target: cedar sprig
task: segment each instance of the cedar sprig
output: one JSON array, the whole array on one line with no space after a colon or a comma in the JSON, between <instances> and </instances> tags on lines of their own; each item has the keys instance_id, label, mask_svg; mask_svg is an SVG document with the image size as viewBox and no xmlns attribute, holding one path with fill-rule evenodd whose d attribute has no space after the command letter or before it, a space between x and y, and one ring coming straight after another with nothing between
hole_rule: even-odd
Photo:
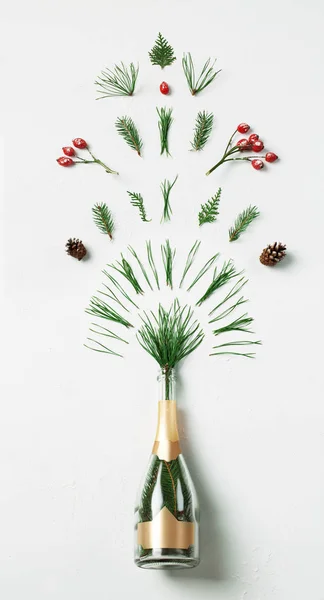
<instances>
[{"instance_id":1,"label":"cedar sprig","mask_svg":"<svg viewBox=\"0 0 324 600\"><path fill-rule=\"evenodd\" d=\"M168 155L170 155L169 151L168 138L169 130L171 125L173 121L172 114L172 108L168 109L164 107L160 109L156 108L159 118L158 124L160 136L160 152L161 156L164 152Z\"/></svg>"},{"instance_id":2,"label":"cedar sprig","mask_svg":"<svg viewBox=\"0 0 324 600\"><path fill-rule=\"evenodd\" d=\"M196 240L194 244L190 250L188 254L186 262L182 276L179 286L181 288L183 282L187 274L193 263L201 243L200 241Z\"/></svg>"},{"instance_id":3,"label":"cedar sprig","mask_svg":"<svg viewBox=\"0 0 324 600\"><path fill-rule=\"evenodd\" d=\"M176 250L171 248L169 240L166 240L166 243L161 245L161 251L164 268L165 269L166 285L173 289L173 266Z\"/></svg>"},{"instance_id":4,"label":"cedar sprig","mask_svg":"<svg viewBox=\"0 0 324 600\"><path fill-rule=\"evenodd\" d=\"M229 230L229 241L231 242L237 240L240 236L247 228L250 223L256 218L260 215L257 206L250 206L239 214L235 221L233 226Z\"/></svg>"},{"instance_id":5,"label":"cedar sprig","mask_svg":"<svg viewBox=\"0 0 324 600\"><path fill-rule=\"evenodd\" d=\"M211 60L210 58L206 61L200 74L198 78L196 78L195 69L190 51L189 53L184 53L182 60L182 65L183 69L191 94L195 95L199 93L209 85L213 82L220 70L215 71L214 67L216 60L211 64Z\"/></svg>"},{"instance_id":6,"label":"cedar sprig","mask_svg":"<svg viewBox=\"0 0 324 600\"><path fill-rule=\"evenodd\" d=\"M105 203L98 204L93 205L95 206L92 209L94 223L95 223L100 231L104 234L108 234L109 238L111 239L113 238L112 234L115 228L113 217L111 212Z\"/></svg>"},{"instance_id":7,"label":"cedar sprig","mask_svg":"<svg viewBox=\"0 0 324 600\"><path fill-rule=\"evenodd\" d=\"M249 333L255 333L248 328L254 320L253 318L248 316L248 313L246 313L236 319L232 322L220 328L214 330L213 333L215 336L232 331L239 331Z\"/></svg>"},{"instance_id":8,"label":"cedar sprig","mask_svg":"<svg viewBox=\"0 0 324 600\"><path fill-rule=\"evenodd\" d=\"M142 221L146 222L150 222L152 220L147 218L146 210L144 205L144 201L142 195L139 193L131 192L129 191L127 192L131 199L131 204L135 207L139 209L140 216Z\"/></svg>"},{"instance_id":9,"label":"cedar sprig","mask_svg":"<svg viewBox=\"0 0 324 600\"><path fill-rule=\"evenodd\" d=\"M172 211L170 203L170 193L178 178L178 174L172 183L171 181L165 179L161 184L160 188L162 193L164 205L163 206L163 213L161 218L161 222L170 220L172 213Z\"/></svg>"},{"instance_id":10,"label":"cedar sprig","mask_svg":"<svg viewBox=\"0 0 324 600\"><path fill-rule=\"evenodd\" d=\"M131 62L128 68L122 61L120 66L115 65L113 69L107 68L101 72L101 76L99 76L95 82L100 96L96 99L100 99L108 97L121 96L132 96L134 93L139 70L139 66L135 67L135 65Z\"/></svg>"},{"instance_id":11,"label":"cedar sprig","mask_svg":"<svg viewBox=\"0 0 324 600\"><path fill-rule=\"evenodd\" d=\"M115 125L118 132L121 136L132 149L136 151L139 156L141 156L141 152L143 145L143 143L136 126L132 118L127 116L118 117Z\"/></svg>"},{"instance_id":12,"label":"cedar sprig","mask_svg":"<svg viewBox=\"0 0 324 600\"><path fill-rule=\"evenodd\" d=\"M241 346L256 345L260 345L263 343L259 340L255 341L244 340L239 341L235 341L213 346L213 349L221 349L227 347L231 348L232 347ZM231 355L241 356L249 358L254 358L256 353L254 352L250 352L248 353L232 351L233 350L226 351L220 350L222 351L210 353L210 356Z\"/></svg>"},{"instance_id":13,"label":"cedar sprig","mask_svg":"<svg viewBox=\"0 0 324 600\"><path fill-rule=\"evenodd\" d=\"M134 327L132 324L109 305L107 303L96 296L93 296L90 300L90 305L85 312L96 317L100 317L110 321L118 323L128 328Z\"/></svg>"},{"instance_id":14,"label":"cedar sprig","mask_svg":"<svg viewBox=\"0 0 324 600\"><path fill-rule=\"evenodd\" d=\"M212 130L214 117L213 113L208 113L206 110L198 112L196 119L194 130L194 138L191 144L191 151L198 151L202 150L205 146L210 136Z\"/></svg>"},{"instance_id":15,"label":"cedar sprig","mask_svg":"<svg viewBox=\"0 0 324 600\"><path fill-rule=\"evenodd\" d=\"M153 274L158 290L160 290L160 287L158 274L155 263L153 255L151 242L150 240L146 242L147 255L149 264Z\"/></svg>"},{"instance_id":16,"label":"cedar sprig","mask_svg":"<svg viewBox=\"0 0 324 600\"><path fill-rule=\"evenodd\" d=\"M236 272L236 269L231 259L224 262L220 272L218 274L217 267L215 268L212 280L209 286L206 291L201 298L197 301L196 305L199 306L214 294L215 291L227 283L233 278L241 274Z\"/></svg>"},{"instance_id":17,"label":"cedar sprig","mask_svg":"<svg viewBox=\"0 0 324 600\"><path fill-rule=\"evenodd\" d=\"M123 277L127 279L134 289L137 294L144 294L144 292L140 285L130 264L124 257L121 253L121 261L116 261L116 265L112 264L107 265L120 273Z\"/></svg>"},{"instance_id":18,"label":"cedar sprig","mask_svg":"<svg viewBox=\"0 0 324 600\"><path fill-rule=\"evenodd\" d=\"M217 216L219 213L218 209L221 196L221 188L219 188L216 194L209 200L204 204L201 205L201 209L198 215L199 226L200 226L206 223L211 223L216 221Z\"/></svg>"},{"instance_id":19,"label":"cedar sprig","mask_svg":"<svg viewBox=\"0 0 324 600\"><path fill-rule=\"evenodd\" d=\"M173 48L162 35L163 34L159 33L152 49L149 53L149 57L153 65L159 65L162 69L166 66L170 66L176 59Z\"/></svg>"}]
</instances>

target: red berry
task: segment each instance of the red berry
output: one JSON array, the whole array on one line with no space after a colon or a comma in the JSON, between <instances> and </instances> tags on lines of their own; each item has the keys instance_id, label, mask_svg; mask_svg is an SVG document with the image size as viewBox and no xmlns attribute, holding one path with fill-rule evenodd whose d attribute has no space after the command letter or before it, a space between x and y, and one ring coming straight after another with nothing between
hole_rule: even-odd
<instances>
[{"instance_id":1,"label":"red berry","mask_svg":"<svg viewBox=\"0 0 324 600\"><path fill-rule=\"evenodd\" d=\"M160 90L162 94L167 95L169 92L169 85L165 82L163 81L160 86Z\"/></svg>"},{"instance_id":2,"label":"red berry","mask_svg":"<svg viewBox=\"0 0 324 600\"><path fill-rule=\"evenodd\" d=\"M240 133L247 133L249 131L250 127L247 123L242 123L238 125L237 130Z\"/></svg>"},{"instance_id":3,"label":"red berry","mask_svg":"<svg viewBox=\"0 0 324 600\"><path fill-rule=\"evenodd\" d=\"M79 149L83 149L87 148L87 143L84 139L80 138L75 138L72 142L75 147Z\"/></svg>"},{"instance_id":4,"label":"red berry","mask_svg":"<svg viewBox=\"0 0 324 600\"><path fill-rule=\"evenodd\" d=\"M235 145L242 151L246 150L250 150L251 149L251 145L248 140L249 139L243 138L239 140L238 140Z\"/></svg>"},{"instance_id":5,"label":"red berry","mask_svg":"<svg viewBox=\"0 0 324 600\"><path fill-rule=\"evenodd\" d=\"M264 146L263 142L261 140L257 140L253 143L252 148L252 150L255 152L259 152L263 150Z\"/></svg>"},{"instance_id":6,"label":"red berry","mask_svg":"<svg viewBox=\"0 0 324 600\"><path fill-rule=\"evenodd\" d=\"M266 153L265 160L270 163L275 162L278 158L278 157L275 153L271 152L267 152L269 153Z\"/></svg>"},{"instance_id":7,"label":"red berry","mask_svg":"<svg viewBox=\"0 0 324 600\"><path fill-rule=\"evenodd\" d=\"M73 160L72 159L65 156L58 158L57 161L59 165L65 167L69 167L75 164Z\"/></svg>"},{"instance_id":8,"label":"red berry","mask_svg":"<svg viewBox=\"0 0 324 600\"><path fill-rule=\"evenodd\" d=\"M261 170L264 166L264 164L262 160L258 159L253 159L251 162L253 168L257 170Z\"/></svg>"},{"instance_id":9,"label":"red berry","mask_svg":"<svg viewBox=\"0 0 324 600\"><path fill-rule=\"evenodd\" d=\"M69 146L65 147L63 147L62 150L65 155L71 157L75 155L75 151L73 147Z\"/></svg>"},{"instance_id":10,"label":"red berry","mask_svg":"<svg viewBox=\"0 0 324 600\"><path fill-rule=\"evenodd\" d=\"M248 139L250 143L253 143L259 139L259 135L254 133L255 134L251 134Z\"/></svg>"}]
</instances>

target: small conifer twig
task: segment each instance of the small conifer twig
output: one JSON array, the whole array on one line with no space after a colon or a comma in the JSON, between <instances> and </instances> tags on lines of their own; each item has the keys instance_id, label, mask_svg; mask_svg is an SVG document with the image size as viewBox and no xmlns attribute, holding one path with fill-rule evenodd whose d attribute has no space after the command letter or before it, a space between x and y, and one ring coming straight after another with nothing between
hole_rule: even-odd
<instances>
[{"instance_id":1,"label":"small conifer twig","mask_svg":"<svg viewBox=\"0 0 324 600\"><path fill-rule=\"evenodd\" d=\"M216 194L209 200L206 203L201 205L201 209L198 215L199 226L200 226L206 223L211 223L216 221L217 216L219 213L218 209L221 196L221 188L219 188Z\"/></svg>"},{"instance_id":2,"label":"small conifer twig","mask_svg":"<svg viewBox=\"0 0 324 600\"><path fill-rule=\"evenodd\" d=\"M190 142L191 146L191 151L201 151L205 146L209 138L212 131L214 117L213 113L209 113L205 111L199 111L197 115L194 130L194 138L192 142Z\"/></svg>"},{"instance_id":3,"label":"small conifer twig","mask_svg":"<svg viewBox=\"0 0 324 600\"><path fill-rule=\"evenodd\" d=\"M246 340L239 340L241 341L236 341L224 343L219 345L213 346L213 350L214 349L218 350L226 347L230 348L239 346L258 345L262 345L261 340L252 341ZM230 355L241 356L249 358L254 358L256 353L255 352L243 353L237 352L232 350L226 351L221 350L220 352L214 352L209 355L211 356Z\"/></svg>"},{"instance_id":4,"label":"small conifer twig","mask_svg":"<svg viewBox=\"0 0 324 600\"><path fill-rule=\"evenodd\" d=\"M98 335L111 338L115 340L120 341L126 344L129 344L129 342L118 335L114 332L104 327L97 323L92 322L91 325L97 329L95 329L89 328L90 331Z\"/></svg>"},{"instance_id":5,"label":"small conifer twig","mask_svg":"<svg viewBox=\"0 0 324 600\"><path fill-rule=\"evenodd\" d=\"M163 208L163 212L161 220L161 222L170 220L172 213L172 211L170 203L170 193L178 178L178 174L172 183L168 180L165 179L161 184L161 188L164 204Z\"/></svg>"},{"instance_id":6,"label":"small conifer twig","mask_svg":"<svg viewBox=\"0 0 324 600\"><path fill-rule=\"evenodd\" d=\"M221 301L218 305L217 305L208 313L210 317L218 308L219 308L235 295L245 286L248 281L249 280L244 278L246 277L242 277L235 283L233 287L228 293Z\"/></svg>"},{"instance_id":7,"label":"small conifer twig","mask_svg":"<svg viewBox=\"0 0 324 600\"><path fill-rule=\"evenodd\" d=\"M213 264L217 259L220 253L216 253L213 257L210 258L202 268L194 279L193 281L187 289L189 292L204 275L211 267Z\"/></svg>"},{"instance_id":8,"label":"small conifer twig","mask_svg":"<svg viewBox=\"0 0 324 600\"><path fill-rule=\"evenodd\" d=\"M166 66L170 66L176 59L173 48L171 46L163 36L160 32L151 51L149 52L149 56L152 64L160 66L162 69Z\"/></svg>"},{"instance_id":9,"label":"small conifer twig","mask_svg":"<svg viewBox=\"0 0 324 600\"><path fill-rule=\"evenodd\" d=\"M93 219L101 233L107 234L112 241L113 236L112 235L115 227L113 218L111 212L105 203L95 204L93 208L92 207Z\"/></svg>"},{"instance_id":10,"label":"small conifer twig","mask_svg":"<svg viewBox=\"0 0 324 600\"><path fill-rule=\"evenodd\" d=\"M214 67L216 60L211 64L211 60L209 57L206 61L198 78L196 78L195 70L192 58L190 52L183 54L182 65L183 69L191 94L195 95L199 93L209 85L213 82L217 75L221 71L215 71Z\"/></svg>"},{"instance_id":11,"label":"small conifer twig","mask_svg":"<svg viewBox=\"0 0 324 600\"><path fill-rule=\"evenodd\" d=\"M141 156L141 152L143 145L143 143L136 126L134 122L131 117L124 116L117 118L116 124L116 128L118 132L121 136L132 149L136 151L139 156Z\"/></svg>"},{"instance_id":12,"label":"small conifer twig","mask_svg":"<svg viewBox=\"0 0 324 600\"><path fill-rule=\"evenodd\" d=\"M142 195L138 193L127 191L127 192L131 199L131 204L135 207L139 209L139 211L140 217L143 222L149 222L152 220L147 218L146 210L144 205L144 201Z\"/></svg>"},{"instance_id":13,"label":"small conifer twig","mask_svg":"<svg viewBox=\"0 0 324 600\"><path fill-rule=\"evenodd\" d=\"M157 270L155 264L152 249L151 242L150 240L146 242L147 253L149 265L150 265L158 290L160 290L159 279Z\"/></svg>"},{"instance_id":14,"label":"small conifer twig","mask_svg":"<svg viewBox=\"0 0 324 600\"><path fill-rule=\"evenodd\" d=\"M183 282L186 276L194 261L197 252L201 243L200 241L196 240L194 244L189 252L184 269L181 280L179 286L181 288Z\"/></svg>"},{"instance_id":15,"label":"small conifer twig","mask_svg":"<svg viewBox=\"0 0 324 600\"><path fill-rule=\"evenodd\" d=\"M170 155L169 150L168 140L169 130L171 125L173 121L172 114L172 108L168 109L164 107L160 109L156 108L159 118L158 125L160 136L160 153L161 155L165 152L168 157Z\"/></svg>"},{"instance_id":16,"label":"small conifer twig","mask_svg":"<svg viewBox=\"0 0 324 600\"><path fill-rule=\"evenodd\" d=\"M250 324L255 320L251 317L249 317L247 313L246 313L239 317L232 322L220 328L213 331L213 333L215 336L232 331L239 331L249 333L255 333L249 329Z\"/></svg>"},{"instance_id":17,"label":"small conifer twig","mask_svg":"<svg viewBox=\"0 0 324 600\"><path fill-rule=\"evenodd\" d=\"M86 344L84 344L85 347L91 350L98 352L107 354L112 355L123 358L123 355L117 353L106 346L97 340L93 339L94 338L87 337L87 340L100 347L96 348Z\"/></svg>"},{"instance_id":18,"label":"small conifer twig","mask_svg":"<svg viewBox=\"0 0 324 600\"><path fill-rule=\"evenodd\" d=\"M109 305L106 302L95 296L90 299L90 305L85 312L96 317L100 317L120 324L127 328L133 327L133 325L123 317Z\"/></svg>"},{"instance_id":19,"label":"small conifer twig","mask_svg":"<svg viewBox=\"0 0 324 600\"><path fill-rule=\"evenodd\" d=\"M239 214L235 221L233 226L229 230L229 241L231 242L237 240L240 236L247 228L250 223L256 218L260 215L257 206L250 206Z\"/></svg>"},{"instance_id":20,"label":"small conifer twig","mask_svg":"<svg viewBox=\"0 0 324 600\"><path fill-rule=\"evenodd\" d=\"M161 250L166 279L166 285L173 289L173 266L176 250L171 248L169 240L166 240L166 243L163 245L161 245Z\"/></svg>"},{"instance_id":21,"label":"small conifer twig","mask_svg":"<svg viewBox=\"0 0 324 600\"><path fill-rule=\"evenodd\" d=\"M249 301L242 296L231 306L226 309L221 313L209 321L209 324L216 322L223 319L224 318L233 312L236 308L242 304L247 303L245 302Z\"/></svg>"},{"instance_id":22,"label":"small conifer twig","mask_svg":"<svg viewBox=\"0 0 324 600\"><path fill-rule=\"evenodd\" d=\"M196 305L199 306L209 298L217 289L221 287L233 278L241 274L236 272L236 269L231 259L224 262L221 270L218 274L217 268L215 268L212 280L209 286L206 291L201 298L197 301Z\"/></svg>"},{"instance_id":23,"label":"small conifer twig","mask_svg":"<svg viewBox=\"0 0 324 600\"><path fill-rule=\"evenodd\" d=\"M137 294L145 294L141 287L129 262L128 262L121 253L121 261L116 261L117 266L113 264L107 265L119 272L123 277L127 279L134 289Z\"/></svg>"},{"instance_id":24,"label":"small conifer twig","mask_svg":"<svg viewBox=\"0 0 324 600\"><path fill-rule=\"evenodd\" d=\"M134 93L139 70L138 65L137 67L131 62L128 68L122 61L120 65L116 65L111 69L107 68L103 70L95 82L99 95L98 99L117 96L132 96Z\"/></svg>"},{"instance_id":25,"label":"small conifer twig","mask_svg":"<svg viewBox=\"0 0 324 600\"><path fill-rule=\"evenodd\" d=\"M121 285L110 273L105 270L102 270L103 274L109 279L120 293L136 308L139 309L139 307L130 297Z\"/></svg>"},{"instance_id":26,"label":"small conifer twig","mask_svg":"<svg viewBox=\"0 0 324 600\"><path fill-rule=\"evenodd\" d=\"M128 246L129 251L130 251L136 260L141 270L143 275L149 286L152 291L153 291L153 288L148 276L145 268L143 264L139 258L135 250L130 246Z\"/></svg>"}]
</instances>

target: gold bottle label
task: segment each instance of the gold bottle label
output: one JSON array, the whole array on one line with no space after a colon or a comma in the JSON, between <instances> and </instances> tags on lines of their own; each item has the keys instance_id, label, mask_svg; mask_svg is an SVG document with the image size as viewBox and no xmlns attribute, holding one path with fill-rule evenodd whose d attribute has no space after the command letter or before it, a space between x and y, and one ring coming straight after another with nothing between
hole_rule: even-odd
<instances>
[{"instance_id":1,"label":"gold bottle label","mask_svg":"<svg viewBox=\"0 0 324 600\"><path fill-rule=\"evenodd\" d=\"M139 523L138 530L137 541L144 549L163 548L188 549L189 546L194 544L195 532L195 524L190 522L178 521L172 513L164 506L152 521Z\"/></svg>"},{"instance_id":2,"label":"gold bottle label","mask_svg":"<svg viewBox=\"0 0 324 600\"><path fill-rule=\"evenodd\" d=\"M176 400L163 400L158 402L158 424L154 443L152 453L158 456L162 460L170 461L176 459L181 452L177 425Z\"/></svg>"}]
</instances>

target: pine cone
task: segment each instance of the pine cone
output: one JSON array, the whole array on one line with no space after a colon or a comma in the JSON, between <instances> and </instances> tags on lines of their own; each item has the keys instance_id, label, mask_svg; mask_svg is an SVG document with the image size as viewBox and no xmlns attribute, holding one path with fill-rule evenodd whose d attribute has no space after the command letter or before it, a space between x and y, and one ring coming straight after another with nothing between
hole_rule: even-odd
<instances>
[{"instance_id":1,"label":"pine cone","mask_svg":"<svg viewBox=\"0 0 324 600\"><path fill-rule=\"evenodd\" d=\"M66 250L67 254L73 257L78 259L79 261L83 259L87 252L87 251L81 240L75 238L71 238L67 241L66 246Z\"/></svg>"},{"instance_id":2,"label":"pine cone","mask_svg":"<svg viewBox=\"0 0 324 600\"><path fill-rule=\"evenodd\" d=\"M267 266L273 266L282 260L285 256L286 245L276 242L268 245L262 252L260 256L260 262Z\"/></svg>"}]
</instances>

